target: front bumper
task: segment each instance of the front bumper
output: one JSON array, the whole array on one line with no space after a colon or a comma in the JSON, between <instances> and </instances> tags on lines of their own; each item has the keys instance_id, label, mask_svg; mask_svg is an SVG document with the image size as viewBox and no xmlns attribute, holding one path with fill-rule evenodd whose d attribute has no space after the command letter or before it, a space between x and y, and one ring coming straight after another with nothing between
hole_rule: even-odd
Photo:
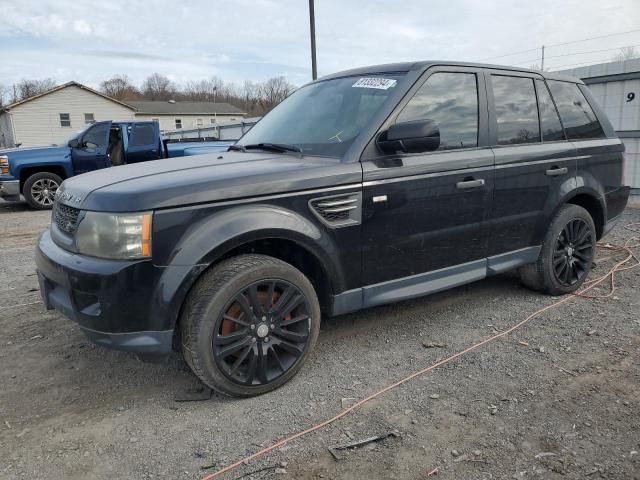
<instances>
[{"instance_id":1,"label":"front bumper","mask_svg":"<svg viewBox=\"0 0 640 480\"><path fill-rule=\"evenodd\" d=\"M0 182L0 197L6 200L12 201L16 201L20 199L20 184L19 180L4 180Z\"/></svg>"},{"instance_id":2,"label":"front bumper","mask_svg":"<svg viewBox=\"0 0 640 480\"><path fill-rule=\"evenodd\" d=\"M90 340L105 347L148 354L168 354L171 350L175 319L168 315L167 299L163 299L162 279L169 267L155 267L151 260L126 261L99 259L71 253L61 248L53 242L48 229L39 238L36 250L36 263L41 295L47 309L56 309L77 323Z\"/></svg>"}]
</instances>

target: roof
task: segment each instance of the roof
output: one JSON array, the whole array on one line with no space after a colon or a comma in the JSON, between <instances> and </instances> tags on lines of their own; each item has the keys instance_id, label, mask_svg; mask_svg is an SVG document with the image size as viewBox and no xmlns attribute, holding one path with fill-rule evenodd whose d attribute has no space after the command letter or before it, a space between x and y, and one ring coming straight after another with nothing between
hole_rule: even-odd
<instances>
[{"instance_id":1,"label":"roof","mask_svg":"<svg viewBox=\"0 0 640 480\"><path fill-rule=\"evenodd\" d=\"M12 109L18 106L52 93L73 86L80 88L87 91L130 109L134 110L134 107L126 103L122 102L74 81L71 81L60 85L41 93L13 103L0 108L0 111L4 111Z\"/></svg>"},{"instance_id":2,"label":"roof","mask_svg":"<svg viewBox=\"0 0 640 480\"><path fill-rule=\"evenodd\" d=\"M176 101L177 102L159 101L129 101L128 103L134 107L138 113L161 115L166 114L175 114L179 115L194 114L208 115L221 114L234 114L241 115L246 114L238 108L228 103L200 102Z\"/></svg>"},{"instance_id":3,"label":"roof","mask_svg":"<svg viewBox=\"0 0 640 480\"><path fill-rule=\"evenodd\" d=\"M627 60L603 63L559 71L562 73L574 76L582 79L586 84L601 83L613 81L620 81L636 79L640 78L640 58Z\"/></svg>"},{"instance_id":4,"label":"roof","mask_svg":"<svg viewBox=\"0 0 640 480\"><path fill-rule=\"evenodd\" d=\"M320 81L339 77L378 74L405 73L411 71L423 71L432 66L452 66L486 68L538 74L545 78L582 83L580 79L571 77L553 72L542 72L529 69L510 66L466 62L446 61L438 61L433 60L427 61L407 62L367 66L335 73L319 79Z\"/></svg>"}]
</instances>

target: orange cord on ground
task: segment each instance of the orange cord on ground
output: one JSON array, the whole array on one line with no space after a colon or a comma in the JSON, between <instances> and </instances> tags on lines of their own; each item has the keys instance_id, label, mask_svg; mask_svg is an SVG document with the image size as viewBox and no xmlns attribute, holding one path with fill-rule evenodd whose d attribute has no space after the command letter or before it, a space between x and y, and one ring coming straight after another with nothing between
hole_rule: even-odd
<instances>
[{"instance_id":1,"label":"orange cord on ground","mask_svg":"<svg viewBox=\"0 0 640 480\"><path fill-rule=\"evenodd\" d=\"M600 245L600 248L620 252L626 252L627 256L622 260L618 261L605 275L585 283L585 287L577 293L563 297L559 300L534 312L518 323L507 329L475 344L430 366L415 372L404 378L375 392L334 416L307 429L291 435L271 445L241 459L213 473L205 475L201 480L211 480L231 471L238 467L264 455L273 450L279 448L296 439L318 430L344 417L362 405L399 386L438 367L448 363L459 357L479 348L484 345L509 334L523 326L534 318L547 311L566 303L576 297L594 299L612 297L616 289L615 280L615 273L640 266L640 258L630 249L640 247L640 236L629 238L622 247L608 244ZM606 280L609 279L609 292L603 295L584 295L589 291ZM640 230L633 227L640 226L640 222L624 226L628 230L640 234ZM629 265L623 266L631 260L635 261Z\"/></svg>"}]
</instances>

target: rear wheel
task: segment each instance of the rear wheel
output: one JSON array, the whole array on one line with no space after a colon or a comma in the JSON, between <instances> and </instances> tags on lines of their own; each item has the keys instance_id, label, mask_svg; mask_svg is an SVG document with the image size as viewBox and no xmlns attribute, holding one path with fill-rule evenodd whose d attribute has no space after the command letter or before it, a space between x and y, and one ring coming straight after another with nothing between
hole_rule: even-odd
<instances>
[{"instance_id":1,"label":"rear wheel","mask_svg":"<svg viewBox=\"0 0 640 480\"><path fill-rule=\"evenodd\" d=\"M591 269L595 253L596 237L595 225L591 216L584 208L576 205L564 205L555 216L545 237L539 257L536 263L522 267L519 272L523 284L535 290L541 291L554 295L560 295L576 291L584 282Z\"/></svg>"},{"instance_id":2,"label":"rear wheel","mask_svg":"<svg viewBox=\"0 0 640 480\"><path fill-rule=\"evenodd\" d=\"M183 355L194 373L207 385L219 392L233 396L254 396L276 389L293 377L301 367L313 348L319 332L320 314L318 299L310 282L301 272L285 262L263 255L242 255L222 262L204 275L190 293L181 319Z\"/></svg>"},{"instance_id":3,"label":"rear wheel","mask_svg":"<svg viewBox=\"0 0 640 480\"><path fill-rule=\"evenodd\" d=\"M39 172L28 177L23 186L23 194L25 199L32 208L42 210L51 209L54 201L56 192L63 180L56 174L49 172Z\"/></svg>"}]
</instances>

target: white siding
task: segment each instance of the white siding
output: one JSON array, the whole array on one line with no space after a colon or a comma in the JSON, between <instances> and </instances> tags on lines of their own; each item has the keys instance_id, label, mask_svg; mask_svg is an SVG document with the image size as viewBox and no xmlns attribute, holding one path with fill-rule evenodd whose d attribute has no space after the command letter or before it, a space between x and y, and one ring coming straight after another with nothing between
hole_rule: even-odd
<instances>
[{"instance_id":1,"label":"white siding","mask_svg":"<svg viewBox=\"0 0 640 480\"><path fill-rule=\"evenodd\" d=\"M635 189L640 189L640 138L622 138L625 145L625 183Z\"/></svg>"},{"instance_id":2,"label":"white siding","mask_svg":"<svg viewBox=\"0 0 640 480\"><path fill-rule=\"evenodd\" d=\"M202 119L203 121L202 127L212 126L211 119L217 118L217 123L227 122L234 120L239 121L244 117L239 114L217 114L215 118L213 115L192 114L186 115L161 115L135 114L135 120L151 120L158 119L161 130L176 130L175 121L177 119L182 119L182 128L190 129L193 128L198 128L197 119Z\"/></svg>"},{"instance_id":3,"label":"white siding","mask_svg":"<svg viewBox=\"0 0 640 480\"><path fill-rule=\"evenodd\" d=\"M93 113L96 121L107 120L130 120L134 118L133 110L76 86L71 86L48 94L15 107L11 109L15 135L15 142L20 143L24 146L34 146L61 143L73 133L85 126L84 113ZM71 127L61 127L59 113L70 113Z\"/></svg>"},{"instance_id":4,"label":"white siding","mask_svg":"<svg viewBox=\"0 0 640 480\"><path fill-rule=\"evenodd\" d=\"M9 112L0 113L0 148L10 147L14 147L13 136L13 132L11 120L11 116Z\"/></svg>"},{"instance_id":5,"label":"white siding","mask_svg":"<svg viewBox=\"0 0 640 480\"><path fill-rule=\"evenodd\" d=\"M587 85L597 102L602 108L616 131L640 130L640 79L621 81L593 84ZM635 97L630 102L628 97L630 93L634 93Z\"/></svg>"}]
</instances>

